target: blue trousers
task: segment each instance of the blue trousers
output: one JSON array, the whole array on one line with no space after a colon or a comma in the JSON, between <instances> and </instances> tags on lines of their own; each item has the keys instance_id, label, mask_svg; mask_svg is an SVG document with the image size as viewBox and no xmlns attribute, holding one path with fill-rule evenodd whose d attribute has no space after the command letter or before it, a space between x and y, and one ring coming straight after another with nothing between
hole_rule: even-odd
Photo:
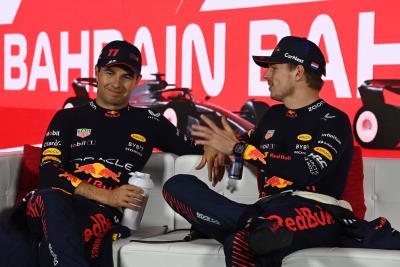
<instances>
[{"instance_id":1,"label":"blue trousers","mask_svg":"<svg viewBox=\"0 0 400 267\"><path fill-rule=\"evenodd\" d=\"M43 189L36 192L29 200L27 208L27 219L29 228L40 240L39 256L40 266L77 267L101 266L100 255L103 237L120 219L120 214L111 208L102 206L95 202L82 197L68 194L61 190L53 189Z\"/></svg>"},{"instance_id":2,"label":"blue trousers","mask_svg":"<svg viewBox=\"0 0 400 267\"><path fill-rule=\"evenodd\" d=\"M203 182L193 175L182 175L171 177L163 186L163 195L170 206L187 220L196 229L223 244L227 266L280 266L282 258L299 249L314 247L327 247L338 246L343 229L340 225L336 223L331 215L314 201L291 195L284 195L264 201L259 201L250 205L243 204L232 201L212 190ZM244 227L248 219L256 216L261 216L294 232L294 239L291 245L283 249L273 251L267 255L255 255L249 247L246 240L248 232Z\"/></svg>"}]
</instances>

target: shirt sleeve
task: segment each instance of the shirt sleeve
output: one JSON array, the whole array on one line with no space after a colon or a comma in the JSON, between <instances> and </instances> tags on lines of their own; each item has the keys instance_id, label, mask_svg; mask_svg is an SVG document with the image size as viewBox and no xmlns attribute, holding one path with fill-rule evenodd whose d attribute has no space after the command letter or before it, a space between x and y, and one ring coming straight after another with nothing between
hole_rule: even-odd
<instances>
[{"instance_id":1,"label":"shirt sleeve","mask_svg":"<svg viewBox=\"0 0 400 267\"><path fill-rule=\"evenodd\" d=\"M68 161L69 157L69 149L71 133L67 123L72 119L67 117L63 111L59 111L53 118L49 125L42 144L40 172L40 183L41 187L48 188L56 187L70 193L73 193L75 189L82 181L71 173L65 170L65 165Z\"/></svg>"},{"instance_id":2,"label":"shirt sleeve","mask_svg":"<svg viewBox=\"0 0 400 267\"><path fill-rule=\"evenodd\" d=\"M293 151L282 153L278 151L260 150L250 142L244 153L244 159L262 170L266 175L275 176L295 182L298 185L312 185L318 182L328 173L334 168L338 168L338 162L340 162L344 152L353 146L351 127L348 117L345 115L343 116L338 116L334 119L330 119L325 121L321 120L321 123L316 131L317 135L311 138L313 141L309 143L308 147L303 154L292 153Z\"/></svg>"},{"instance_id":3,"label":"shirt sleeve","mask_svg":"<svg viewBox=\"0 0 400 267\"><path fill-rule=\"evenodd\" d=\"M156 126L156 130L155 147L165 152L173 153L178 155L193 154L203 154L203 146L195 144L194 138L187 137L185 133L183 133L170 122L164 116L160 116L160 118Z\"/></svg>"}]
</instances>

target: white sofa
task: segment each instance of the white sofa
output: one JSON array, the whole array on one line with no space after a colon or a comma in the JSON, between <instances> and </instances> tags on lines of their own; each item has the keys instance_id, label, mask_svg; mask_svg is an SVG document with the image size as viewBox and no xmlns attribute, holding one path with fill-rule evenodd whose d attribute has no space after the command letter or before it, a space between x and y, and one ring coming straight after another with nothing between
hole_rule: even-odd
<instances>
[{"instance_id":1,"label":"white sofa","mask_svg":"<svg viewBox=\"0 0 400 267\"><path fill-rule=\"evenodd\" d=\"M199 239L191 242L158 244L147 244L129 241L133 239L156 240L176 240L181 239L189 232L185 231L179 231L168 234L162 234L167 230L189 228L189 224L179 215L172 211L162 197L161 192L162 184L175 173L189 173L206 180L206 170L195 171L194 168L200 160L199 156L190 155L177 157L167 153L157 153L152 155L144 171L150 173L155 184L155 188L151 193L142 222L141 229L133 232L131 237L114 242L113 247L115 266L124 267L144 266L149 267L157 266L170 267L174 266L207 267L225 266L222 246L214 240L206 239ZM395 228L400 229L400 213L398 209L400 202L398 191L400 187L400 159L384 159L364 158L364 187L365 201L367 208L366 219L373 219L380 216L387 217ZM313 266L317 267L344 266L375 266L396 267L400 266L400 251L338 248L314 248L298 251L287 256L283 261L282 266L287 267ZM16 192L16 184L22 155L21 151L10 153L0 153L0 210L13 205ZM257 197L257 189L255 175L252 170L245 168L242 181L234 181L225 178L214 190L236 201L244 203L253 203Z\"/></svg>"}]
</instances>

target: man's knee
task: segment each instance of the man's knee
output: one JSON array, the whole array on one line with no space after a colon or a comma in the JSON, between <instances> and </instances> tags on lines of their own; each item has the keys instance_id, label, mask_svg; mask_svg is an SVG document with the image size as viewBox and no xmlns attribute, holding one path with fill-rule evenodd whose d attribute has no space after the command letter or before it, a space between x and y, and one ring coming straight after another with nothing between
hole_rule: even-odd
<instances>
[{"instance_id":1,"label":"man's knee","mask_svg":"<svg viewBox=\"0 0 400 267\"><path fill-rule=\"evenodd\" d=\"M162 190L171 194L182 192L187 186L191 186L197 183L198 180L196 176L191 175L183 174L179 174L172 177L166 182L165 183Z\"/></svg>"}]
</instances>

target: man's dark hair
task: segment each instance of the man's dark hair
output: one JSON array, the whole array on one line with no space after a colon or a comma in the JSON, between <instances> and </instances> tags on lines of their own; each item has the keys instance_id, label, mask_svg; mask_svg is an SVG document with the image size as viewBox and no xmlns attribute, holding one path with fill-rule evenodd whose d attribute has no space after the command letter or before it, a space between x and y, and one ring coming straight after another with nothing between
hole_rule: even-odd
<instances>
[{"instance_id":1,"label":"man's dark hair","mask_svg":"<svg viewBox=\"0 0 400 267\"><path fill-rule=\"evenodd\" d=\"M324 82L322 79L321 74L316 73L308 71L307 69L304 69L304 72L308 86L315 90L320 91L324 83ZM294 64L289 63L289 69L292 70L296 68L297 66L298 65Z\"/></svg>"}]
</instances>

